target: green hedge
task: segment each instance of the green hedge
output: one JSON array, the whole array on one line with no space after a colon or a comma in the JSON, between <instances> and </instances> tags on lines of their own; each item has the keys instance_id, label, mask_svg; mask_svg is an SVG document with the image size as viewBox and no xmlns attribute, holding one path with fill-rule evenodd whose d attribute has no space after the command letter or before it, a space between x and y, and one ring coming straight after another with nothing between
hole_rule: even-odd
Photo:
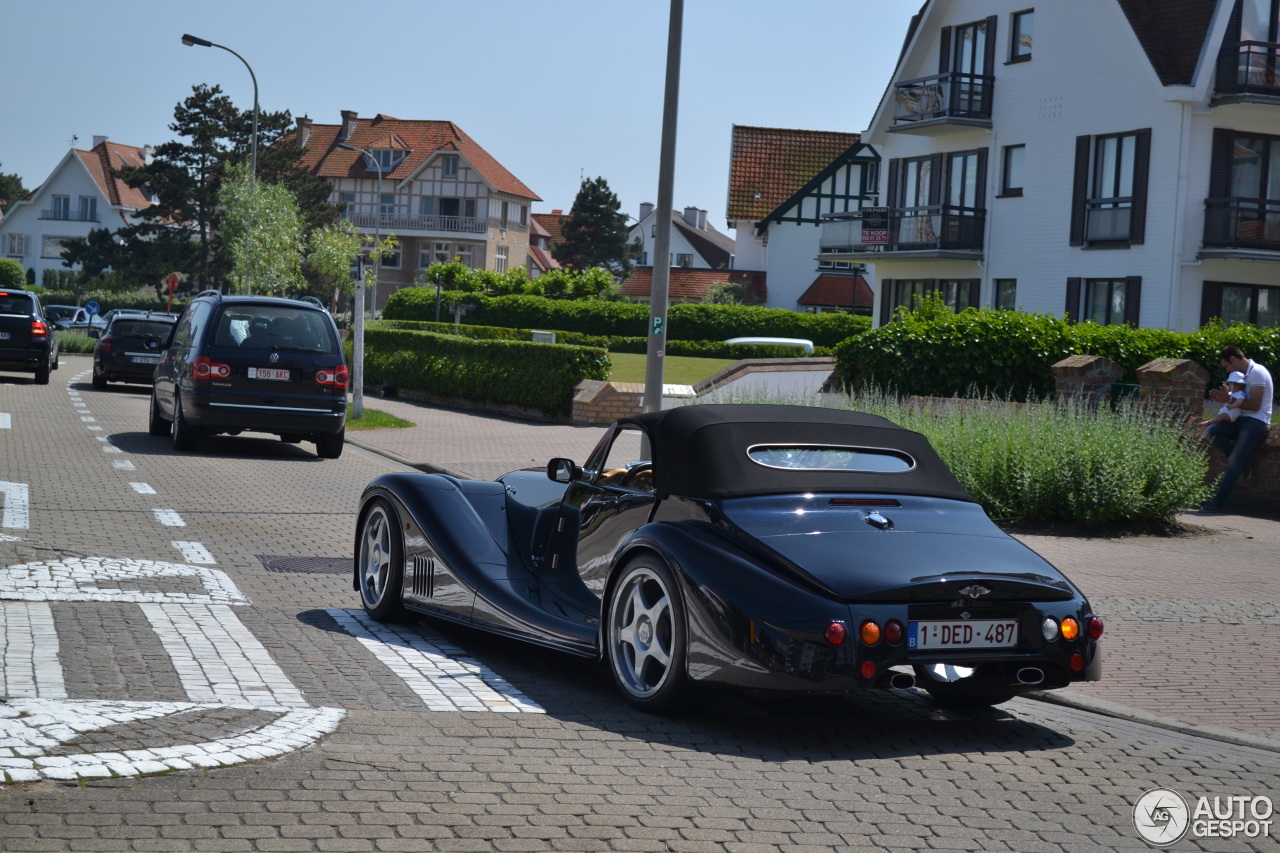
<instances>
[{"instance_id":1,"label":"green hedge","mask_svg":"<svg viewBox=\"0 0 1280 853\"><path fill-rule=\"evenodd\" d=\"M584 379L605 380L610 368L606 350L572 346L551 346L511 340L485 340L419 331L373 327L365 330L364 373L365 384L386 384L402 389L416 390L440 397L483 401L537 410L556 420L569 420L575 386Z\"/></svg>"},{"instance_id":2,"label":"green hedge","mask_svg":"<svg viewBox=\"0 0 1280 853\"><path fill-rule=\"evenodd\" d=\"M948 397L981 394L1023 400L1050 397L1055 386L1051 366L1067 356L1076 354L1101 355L1124 367L1123 382L1136 382L1136 369L1158 357L1189 358L1209 371L1211 388L1226 379L1217 357L1222 347L1232 343L1265 366L1280 368L1280 329L1237 325L1225 328L1217 321L1191 333L1101 325L1091 322L1072 324L1057 316L1010 311L969 309L959 314L926 303L919 311L900 313L893 322L847 341L836 348L836 375L845 389L891 388L898 394Z\"/></svg>"},{"instance_id":3,"label":"green hedge","mask_svg":"<svg viewBox=\"0 0 1280 853\"><path fill-rule=\"evenodd\" d=\"M168 300L152 297L91 291L84 292L77 298L75 291L55 290L43 290L40 296L41 302L46 305L83 305L91 300L99 303L101 315L116 308L126 308L143 310L180 312L187 302L186 298L174 298L172 310L168 306Z\"/></svg>"},{"instance_id":4,"label":"green hedge","mask_svg":"<svg viewBox=\"0 0 1280 853\"><path fill-rule=\"evenodd\" d=\"M480 294L444 291L440 294L441 320L448 318L453 304L473 305L463 317L469 324L520 329L545 329L599 336L646 337L650 310L646 305L596 300L563 300L523 295L492 297ZM755 306L683 303L670 306L666 332L669 340L720 341L742 336L805 337L818 346L834 347L843 340L871 329L870 317L840 313L809 314ZM436 290L426 287L403 288L391 296L382 315L389 320L435 321L436 313Z\"/></svg>"}]
</instances>

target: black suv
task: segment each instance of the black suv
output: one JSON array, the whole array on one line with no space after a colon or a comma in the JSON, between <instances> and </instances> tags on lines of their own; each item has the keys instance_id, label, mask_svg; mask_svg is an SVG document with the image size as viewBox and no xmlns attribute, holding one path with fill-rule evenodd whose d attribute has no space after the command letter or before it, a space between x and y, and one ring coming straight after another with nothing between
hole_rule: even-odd
<instances>
[{"instance_id":1,"label":"black suv","mask_svg":"<svg viewBox=\"0 0 1280 853\"><path fill-rule=\"evenodd\" d=\"M181 314L156 366L150 408L149 433L158 437L172 433L173 446L180 450L192 450L201 435L250 431L274 433L287 442L314 441L321 458L338 458L343 449L347 403L348 371L335 323L317 300L304 301L262 296L229 296L207 290L196 297Z\"/></svg>"},{"instance_id":2,"label":"black suv","mask_svg":"<svg viewBox=\"0 0 1280 853\"><path fill-rule=\"evenodd\" d=\"M48 385L51 370L58 369L59 342L52 323L47 318L38 296L30 291L0 289L0 369L34 372L35 384Z\"/></svg>"},{"instance_id":3,"label":"black suv","mask_svg":"<svg viewBox=\"0 0 1280 853\"><path fill-rule=\"evenodd\" d=\"M152 384L156 364L160 364L163 348L174 328L176 320L172 315L157 312L113 313L106 330L89 329L88 336L97 339L93 351L92 386L99 390L105 389L110 381Z\"/></svg>"}]
</instances>

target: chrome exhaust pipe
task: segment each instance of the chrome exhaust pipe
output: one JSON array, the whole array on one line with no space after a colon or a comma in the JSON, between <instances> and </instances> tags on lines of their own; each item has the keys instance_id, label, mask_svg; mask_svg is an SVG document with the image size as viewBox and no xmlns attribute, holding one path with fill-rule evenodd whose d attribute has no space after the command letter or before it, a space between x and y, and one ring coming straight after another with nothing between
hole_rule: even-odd
<instances>
[{"instance_id":1,"label":"chrome exhaust pipe","mask_svg":"<svg viewBox=\"0 0 1280 853\"><path fill-rule=\"evenodd\" d=\"M1044 681L1045 677L1043 670L1033 667L1026 667L1021 669L1017 673L1017 678L1020 683L1030 685L1036 685L1040 684Z\"/></svg>"},{"instance_id":2,"label":"chrome exhaust pipe","mask_svg":"<svg viewBox=\"0 0 1280 853\"><path fill-rule=\"evenodd\" d=\"M890 688L900 690L909 690L915 686L915 677L911 674L907 673L897 672L890 678Z\"/></svg>"}]
</instances>

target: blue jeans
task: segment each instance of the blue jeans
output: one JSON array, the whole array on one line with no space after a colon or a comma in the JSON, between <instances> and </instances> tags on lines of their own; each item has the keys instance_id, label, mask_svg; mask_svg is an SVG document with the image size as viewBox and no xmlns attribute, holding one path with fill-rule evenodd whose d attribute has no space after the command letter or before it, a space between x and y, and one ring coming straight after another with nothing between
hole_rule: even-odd
<instances>
[{"instance_id":1,"label":"blue jeans","mask_svg":"<svg viewBox=\"0 0 1280 853\"><path fill-rule=\"evenodd\" d=\"M1220 507L1225 506L1233 491L1239 476L1245 468L1255 448L1267 435L1268 425L1259 419L1242 415L1234 422L1221 422L1210 425L1206 433L1216 448L1223 453L1227 460L1226 468L1219 483L1212 501Z\"/></svg>"}]
</instances>

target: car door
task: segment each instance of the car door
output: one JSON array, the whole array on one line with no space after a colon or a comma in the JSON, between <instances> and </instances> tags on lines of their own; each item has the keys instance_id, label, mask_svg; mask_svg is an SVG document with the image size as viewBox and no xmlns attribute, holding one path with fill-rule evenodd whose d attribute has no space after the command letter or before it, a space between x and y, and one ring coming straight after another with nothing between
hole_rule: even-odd
<instances>
[{"instance_id":1,"label":"car door","mask_svg":"<svg viewBox=\"0 0 1280 853\"><path fill-rule=\"evenodd\" d=\"M189 364L196 322L201 315L207 315L211 308L205 302L193 302L181 315L154 371L154 395L160 410L166 419L172 420L175 397L185 366Z\"/></svg>"}]
</instances>

